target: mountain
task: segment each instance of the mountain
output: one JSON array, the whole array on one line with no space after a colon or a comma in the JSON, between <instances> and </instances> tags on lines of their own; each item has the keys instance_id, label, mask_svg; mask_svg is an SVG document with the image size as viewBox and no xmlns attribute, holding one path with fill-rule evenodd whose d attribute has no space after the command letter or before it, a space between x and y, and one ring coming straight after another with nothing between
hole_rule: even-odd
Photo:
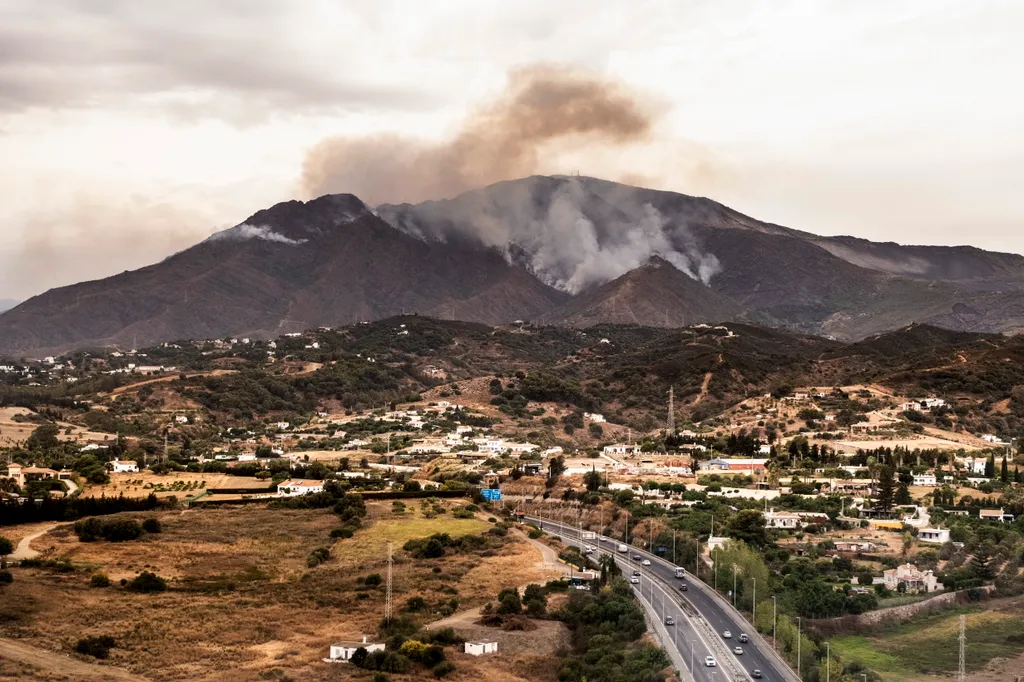
<instances>
[{"instance_id":1,"label":"mountain","mask_svg":"<svg viewBox=\"0 0 1024 682\"><path fill-rule=\"evenodd\" d=\"M648 263L604 284L588 290L570 299L563 305L539 317L537 322L563 324L578 327L587 327L598 324L645 324L654 326L677 327L710 322L721 322L737 318L741 311L739 305L688 276L660 257L655 256Z\"/></svg>"},{"instance_id":2,"label":"mountain","mask_svg":"<svg viewBox=\"0 0 1024 682\"><path fill-rule=\"evenodd\" d=\"M261 338L322 325L342 325L409 312L495 325L525 319L580 327L610 321L674 327L699 321L745 321L851 341L924 321L962 331L1024 331L1024 257L965 247L929 247L880 244L850 237L825 237L756 220L709 199L634 187L586 177L537 176L495 184L445 200L371 208L352 195L329 195L307 202L289 201L258 212L240 224L153 265L100 280L50 290L0 315L0 355L39 355L78 347L133 346L174 339L243 336Z\"/></svg>"},{"instance_id":3,"label":"mountain","mask_svg":"<svg viewBox=\"0 0 1024 682\"><path fill-rule=\"evenodd\" d=\"M0 299L0 313L15 307L20 303L18 301L11 299Z\"/></svg>"}]
</instances>

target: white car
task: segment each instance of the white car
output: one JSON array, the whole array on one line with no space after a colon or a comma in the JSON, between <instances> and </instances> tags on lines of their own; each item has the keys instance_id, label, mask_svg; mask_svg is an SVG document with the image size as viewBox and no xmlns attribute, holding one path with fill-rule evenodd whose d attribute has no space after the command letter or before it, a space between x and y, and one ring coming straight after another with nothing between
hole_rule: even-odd
<instances>
[{"instance_id":1,"label":"white car","mask_svg":"<svg viewBox=\"0 0 1024 682\"><path fill-rule=\"evenodd\" d=\"M727 630L724 630L722 634L723 639L731 639L732 637L731 631Z\"/></svg>"},{"instance_id":2,"label":"white car","mask_svg":"<svg viewBox=\"0 0 1024 682\"><path fill-rule=\"evenodd\" d=\"M632 576L630 579L630 583L633 584L639 584L640 582L640 578L636 576Z\"/></svg>"},{"instance_id":3,"label":"white car","mask_svg":"<svg viewBox=\"0 0 1024 682\"><path fill-rule=\"evenodd\" d=\"M716 659L712 656L706 656L704 660L705 667L716 667L717 663Z\"/></svg>"},{"instance_id":4,"label":"white car","mask_svg":"<svg viewBox=\"0 0 1024 682\"><path fill-rule=\"evenodd\" d=\"M651 561L649 559L645 559L641 562L643 566L649 566L651 565Z\"/></svg>"},{"instance_id":5,"label":"white car","mask_svg":"<svg viewBox=\"0 0 1024 682\"><path fill-rule=\"evenodd\" d=\"M733 652L736 655L743 655L744 652L742 647L738 646L734 647Z\"/></svg>"}]
</instances>

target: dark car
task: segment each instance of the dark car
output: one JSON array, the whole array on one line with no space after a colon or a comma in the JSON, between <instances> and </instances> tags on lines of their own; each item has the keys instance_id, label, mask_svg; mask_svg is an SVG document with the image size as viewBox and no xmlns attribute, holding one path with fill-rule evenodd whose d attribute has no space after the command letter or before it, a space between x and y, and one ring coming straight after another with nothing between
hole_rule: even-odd
<instances>
[{"instance_id":1,"label":"dark car","mask_svg":"<svg viewBox=\"0 0 1024 682\"><path fill-rule=\"evenodd\" d=\"M763 676L762 672L758 669L753 669L751 674L752 678L759 679L763 678Z\"/></svg>"},{"instance_id":2,"label":"dark car","mask_svg":"<svg viewBox=\"0 0 1024 682\"><path fill-rule=\"evenodd\" d=\"M688 591L688 586L685 584L683 584L679 586L680 591Z\"/></svg>"},{"instance_id":3,"label":"dark car","mask_svg":"<svg viewBox=\"0 0 1024 682\"><path fill-rule=\"evenodd\" d=\"M636 561L640 561L642 557L640 555L636 554L635 553L632 557L633 560Z\"/></svg>"}]
</instances>

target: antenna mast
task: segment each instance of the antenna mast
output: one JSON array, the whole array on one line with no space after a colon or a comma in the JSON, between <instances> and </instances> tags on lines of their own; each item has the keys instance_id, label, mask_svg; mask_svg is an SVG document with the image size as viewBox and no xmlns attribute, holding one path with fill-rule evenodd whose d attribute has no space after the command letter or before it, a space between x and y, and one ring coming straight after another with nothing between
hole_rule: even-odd
<instances>
[{"instance_id":1,"label":"antenna mast","mask_svg":"<svg viewBox=\"0 0 1024 682\"><path fill-rule=\"evenodd\" d=\"M386 587L385 618L385 622L390 624L392 619L392 611L393 559L393 543L389 541L387 547L388 551L387 562Z\"/></svg>"}]
</instances>

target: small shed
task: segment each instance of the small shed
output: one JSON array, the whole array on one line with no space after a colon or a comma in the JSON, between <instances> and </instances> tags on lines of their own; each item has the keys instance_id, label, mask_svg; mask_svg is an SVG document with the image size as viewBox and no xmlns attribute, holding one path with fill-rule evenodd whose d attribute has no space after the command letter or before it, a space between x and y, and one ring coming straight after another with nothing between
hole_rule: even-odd
<instances>
[{"instance_id":1,"label":"small shed","mask_svg":"<svg viewBox=\"0 0 1024 682\"><path fill-rule=\"evenodd\" d=\"M335 643L330 646L329 658L324 661L337 662L349 661L357 650L360 648L366 649L367 653L372 653L376 651L382 651L386 648L384 643L372 643L367 641L367 637L363 636L362 641L344 641Z\"/></svg>"},{"instance_id":2,"label":"small shed","mask_svg":"<svg viewBox=\"0 0 1024 682\"><path fill-rule=\"evenodd\" d=\"M478 656L493 653L497 653L498 649L498 642L465 642L465 653L471 655Z\"/></svg>"}]
</instances>

